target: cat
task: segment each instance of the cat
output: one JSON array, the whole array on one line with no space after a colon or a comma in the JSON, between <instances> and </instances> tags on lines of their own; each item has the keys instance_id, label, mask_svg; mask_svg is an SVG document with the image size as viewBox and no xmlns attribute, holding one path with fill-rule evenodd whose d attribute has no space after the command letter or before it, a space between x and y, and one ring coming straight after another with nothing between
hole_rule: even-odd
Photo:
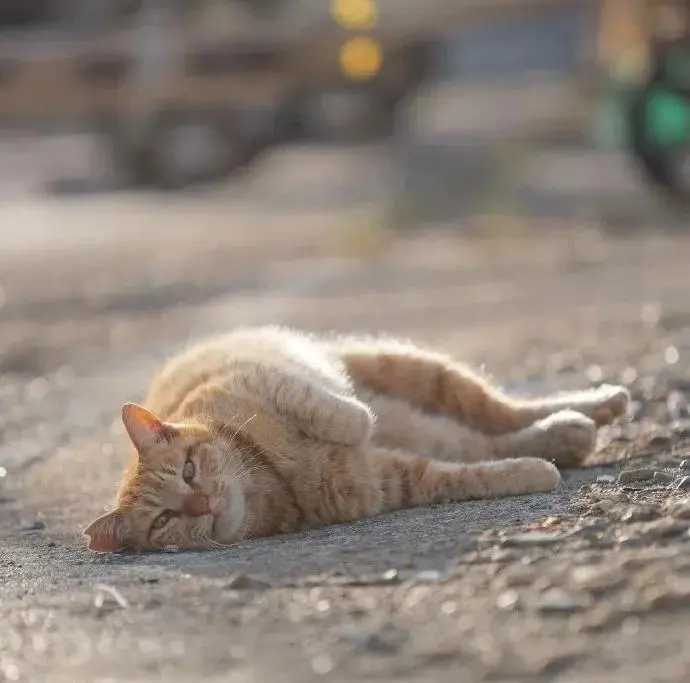
<instances>
[{"instance_id":1,"label":"cat","mask_svg":"<svg viewBox=\"0 0 690 683\"><path fill-rule=\"evenodd\" d=\"M246 328L194 345L167 363L151 385L144 407L130 402L122 407L122 422L134 446L134 458L123 476L115 507L83 529L91 549L98 552L223 547L248 538L266 536L352 520L408 507L556 490L560 482L559 468L581 465L596 446L598 428L626 414L630 395L624 387L605 385L585 391L527 400L510 398L477 373L448 356L401 341L380 338L318 337L278 326Z\"/></svg>"}]
</instances>

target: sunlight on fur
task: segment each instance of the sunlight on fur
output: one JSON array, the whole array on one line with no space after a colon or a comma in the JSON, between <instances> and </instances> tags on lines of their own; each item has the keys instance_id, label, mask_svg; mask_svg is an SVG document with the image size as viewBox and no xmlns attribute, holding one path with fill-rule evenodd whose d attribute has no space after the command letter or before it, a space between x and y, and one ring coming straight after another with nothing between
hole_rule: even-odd
<instances>
[{"instance_id":1,"label":"sunlight on fur","mask_svg":"<svg viewBox=\"0 0 690 683\"><path fill-rule=\"evenodd\" d=\"M349 521L386 511L438 503L552 491L561 483L558 467L580 466L596 446L597 428L625 414L630 400L626 388L607 385L585 391L527 400L508 397L471 369L447 356L394 339L316 338L284 327L246 328L199 344L170 360L153 382L144 406L128 403L122 407L122 421L135 449L132 462L125 472L114 508L93 521L84 531L92 551L223 547L241 540Z\"/></svg>"}]
</instances>

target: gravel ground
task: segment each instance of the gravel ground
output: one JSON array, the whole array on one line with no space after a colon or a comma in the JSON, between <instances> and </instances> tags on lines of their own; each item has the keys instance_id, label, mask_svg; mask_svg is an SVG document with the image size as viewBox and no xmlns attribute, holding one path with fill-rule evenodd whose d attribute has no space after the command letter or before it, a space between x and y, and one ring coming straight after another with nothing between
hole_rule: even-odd
<instances>
[{"instance_id":1,"label":"gravel ground","mask_svg":"<svg viewBox=\"0 0 690 683\"><path fill-rule=\"evenodd\" d=\"M284 217L209 197L174 200L143 196L23 201L0 206L4 224L22 228L0 241L0 681L236 681L449 681L666 682L689 680L690 658L685 637L690 618L690 468L690 328L686 268L690 239L679 234L637 232L634 238L606 238L596 231L542 230L485 238L437 229L407 234L367 259L342 256L350 227L326 213ZM557 493L415 510L289 537L249 542L223 551L101 557L86 552L78 529L111 500L126 448L117 417L121 401L138 399L163 356L197 336L244 323L277 322L314 329L383 330L435 344L481 365L515 391L534 392L614 381L629 384L634 398L632 421L605 430L590 468L569 472Z\"/></svg>"}]
</instances>

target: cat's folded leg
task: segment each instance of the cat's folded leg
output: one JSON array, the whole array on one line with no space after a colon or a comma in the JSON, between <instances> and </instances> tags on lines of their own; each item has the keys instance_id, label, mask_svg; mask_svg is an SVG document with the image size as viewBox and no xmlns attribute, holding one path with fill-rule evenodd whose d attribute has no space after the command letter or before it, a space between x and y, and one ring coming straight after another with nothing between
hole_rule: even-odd
<instances>
[{"instance_id":1,"label":"cat's folded leg","mask_svg":"<svg viewBox=\"0 0 690 683\"><path fill-rule=\"evenodd\" d=\"M485 434L444 416L426 414L411 406L406 402L386 396L365 394L365 398L377 414L377 424L373 439L378 445L426 454L434 458L447 461L468 463L509 458L534 457L552 461L559 467L580 467L595 448L597 439L597 426L593 420L580 413L569 410L564 410L537 421L531 425L520 430L499 436Z\"/></svg>"},{"instance_id":2,"label":"cat's folded leg","mask_svg":"<svg viewBox=\"0 0 690 683\"><path fill-rule=\"evenodd\" d=\"M553 461L559 467L577 467L582 465L595 448L597 440L597 425L592 419L580 413L570 410L562 410L538 421L523 429L509 434L491 438L491 450L497 458L535 457Z\"/></svg>"},{"instance_id":3,"label":"cat's folded leg","mask_svg":"<svg viewBox=\"0 0 690 683\"><path fill-rule=\"evenodd\" d=\"M514 495L553 491L559 486L561 479L557 468L547 461L535 458L525 458L465 464L438 461L383 448L370 447L367 455L383 493L385 510L392 510L447 502L493 498Z\"/></svg>"},{"instance_id":4,"label":"cat's folded leg","mask_svg":"<svg viewBox=\"0 0 690 683\"><path fill-rule=\"evenodd\" d=\"M343 344L338 352L354 382L379 393L403 399L425 410L452 415L474 428L487 434L504 434L516 431L561 410L571 409L590 417L599 426L608 424L626 413L630 400L628 391L624 387L607 385L584 391L533 399L517 399L506 394L466 366L445 355L394 341L368 342L349 341Z\"/></svg>"},{"instance_id":5,"label":"cat's folded leg","mask_svg":"<svg viewBox=\"0 0 690 683\"><path fill-rule=\"evenodd\" d=\"M260 371L249 384L243 387L251 392L254 400L258 399L280 415L294 422L301 431L308 436L319 441L350 446L359 446L367 442L371 435L375 419L373 411L364 403L353 396L312 380L310 378L284 374L279 377L267 374L262 377Z\"/></svg>"}]
</instances>

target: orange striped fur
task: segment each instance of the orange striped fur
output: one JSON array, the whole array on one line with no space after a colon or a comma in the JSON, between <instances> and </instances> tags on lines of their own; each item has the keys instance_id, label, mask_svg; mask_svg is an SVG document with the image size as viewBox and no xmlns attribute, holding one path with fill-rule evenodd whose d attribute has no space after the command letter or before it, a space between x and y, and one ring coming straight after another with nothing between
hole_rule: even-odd
<instances>
[{"instance_id":1,"label":"orange striped fur","mask_svg":"<svg viewBox=\"0 0 690 683\"><path fill-rule=\"evenodd\" d=\"M280 327L244 328L196 345L169 361L153 382L144 406L125 404L121 416L135 448L133 460L123 476L114 509L93 521L85 530L91 549L103 552L130 549L194 548L223 546L241 540L352 520L390 510L436 503L550 491L560 485L559 467L580 465L596 445L597 428L626 413L629 397L625 388L605 385L592 390L533 400L511 399L479 375L452 358L393 339L318 338Z\"/></svg>"}]
</instances>

